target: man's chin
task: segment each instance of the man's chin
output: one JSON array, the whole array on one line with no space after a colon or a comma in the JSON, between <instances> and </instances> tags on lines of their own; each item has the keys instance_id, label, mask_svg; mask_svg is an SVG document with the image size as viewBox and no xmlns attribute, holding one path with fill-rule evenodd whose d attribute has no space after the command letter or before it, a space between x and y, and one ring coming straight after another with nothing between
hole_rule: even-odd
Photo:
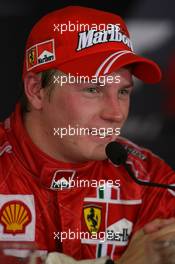
<instances>
[{"instance_id":1,"label":"man's chin","mask_svg":"<svg viewBox=\"0 0 175 264\"><path fill-rule=\"evenodd\" d=\"M92 141L91 138L88 137L84 138L79 139L75 149L75 143L74 146L75 155L73 155L77 162L82 162L93 161L98 160L98 161L107 159L105 149L108 143L112 141L108 140L104 140L102 139L100 140L95 140L94 137Z\"/></svg>"},{"instance_id":2,"label":"man's chin","mask_svg":"<svg viewBox=\"0 0 175 264\"><path fill-rule=\"evenodd\" d=\"M88 150L88 146L87 144L87 149L86 156L88 159L89 160L103 160L107 159L106 153L105 152L105 148L107 144L104 144L96 146L95 147L90 149L90 147Z\"/></svg>"}]
</instances>

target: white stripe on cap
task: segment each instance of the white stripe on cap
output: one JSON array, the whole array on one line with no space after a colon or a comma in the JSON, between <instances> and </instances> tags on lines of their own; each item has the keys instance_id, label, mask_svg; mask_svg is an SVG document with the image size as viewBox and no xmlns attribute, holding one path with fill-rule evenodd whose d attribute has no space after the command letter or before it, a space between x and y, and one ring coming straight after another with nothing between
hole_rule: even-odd
<instances>
[{"instance_id":1,"label":"white stripe on cap","mask_svg":"<svg viewBox=\"0 0 175 264\"><path fill-rule=\"evenodd\" d=\"M109 63L104 72L104 74L108 73L110 69L116 60L120 59L118 58L128 53L134 53L131 51L123 51L122 53L118 55Z\"/></svg>"},{"instance_id":2,"label":"white stripe on cap","mask_svg":"<svg viewBox=\"0 0 175 264\"><path fill-rule=\"evenodd\" d=\"M120 57L125 54L129 53L133 53L132 51L124 50L120 51L119 51L112 54L105 59L101 64L97 70L95 74L95 76L97 76L98 77L102 69L109 60L111 60L112 57L114 59L107 65L105 70L104 71L102 75L106 74L109 70L114 62Z\"/></svg>"}]
</instances>

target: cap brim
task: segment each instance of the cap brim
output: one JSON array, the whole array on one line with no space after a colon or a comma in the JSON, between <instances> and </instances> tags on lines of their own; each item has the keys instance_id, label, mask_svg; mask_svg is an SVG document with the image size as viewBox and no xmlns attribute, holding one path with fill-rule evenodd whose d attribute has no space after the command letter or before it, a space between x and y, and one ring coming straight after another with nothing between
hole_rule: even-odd
<instances>
[{"instance_id":1,"label":"cap brim","mask_svg":"<svg viewBox=\"0 0 175 264\"><path fill-rule=\"evenodd\" d=\"M125 66L132 65L132 74L141 80L146 83L156 83L160 81L162 76L161 71L158 65L153 61L137 55L131 52L127 53L127 52L122 54L122 56L118 56L112 55L112 63L110 59L103 68L99 75L109 74L116 71L120 68ZM63 64L57 66L59 70L60 70L66 73L69 73L76 76L78 75L85 76L91 76L95 75L99 66L103 64L103 62L113 54L118 53L113 50L114 51L103 52L99 52L94 54L90 54L87 56L85 56L71 60ZM109 68L107 72L105 72L105 69ZM117 51L121 53L124 51Z\"/></svg>"}]
</instances>

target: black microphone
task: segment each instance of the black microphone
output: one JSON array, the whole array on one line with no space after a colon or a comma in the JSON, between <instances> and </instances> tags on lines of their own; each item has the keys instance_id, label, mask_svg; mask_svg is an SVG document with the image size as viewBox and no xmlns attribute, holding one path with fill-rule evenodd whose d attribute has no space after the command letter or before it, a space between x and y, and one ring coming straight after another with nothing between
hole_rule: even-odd
<instances>
[{"instance_id":1,"label":"black microphone","mask_svg":"<svg viewBox=\"0 0 175 264\"><path fill-rule=\"evenodd\" d=\"M162 184L154 182L147 182L137 179L131 169L129 165L129 164L126 163L127 157L128 156L127 152L123 146L119 143L115 141L114 141L112 142L111 142L107 145L105 150L106 152L107 157L111 160L111 162L119 166L119 165L123 165L130 176L137 184L142 185L153 187L167 188L173 190L175 190L175 186L173 186L166 184Z\"/></svg>"}]
</instances>

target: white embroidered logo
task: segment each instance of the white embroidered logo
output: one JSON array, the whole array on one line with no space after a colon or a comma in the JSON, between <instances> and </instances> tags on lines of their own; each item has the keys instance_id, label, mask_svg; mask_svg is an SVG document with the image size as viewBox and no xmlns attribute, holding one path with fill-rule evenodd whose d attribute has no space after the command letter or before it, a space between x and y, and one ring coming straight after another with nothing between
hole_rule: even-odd
<instances>
[{"instance_id":1,"label":"white embroidered logo","mask_svg":"<svg viewBox=\"0 0 175 264\"><path fill-rule=\"evenodd\" d=\"M101 31L97 31L93 29L87 31L81 32L79 34L78 40L78 44L77 51L87 48L96 44L98 44L108 42L121 42L125 44L127 46L133 51L133 49L131 41L126 35L122 33L119 26L113 25L113 27L111 27L111 29Z\"/></svg>"},{"instance_id":2,"label":"white embroidered logo","mask_svg":"<svg viewBox=\"0 0 175 264\"><path fill-rule=\"evenodd\" d=\"M12 147L9 143L9 142L6 141L1 147L0 145L0 156L2 156L5 152L10 153L12 153Z\"/></svg>"}]
</instances>

